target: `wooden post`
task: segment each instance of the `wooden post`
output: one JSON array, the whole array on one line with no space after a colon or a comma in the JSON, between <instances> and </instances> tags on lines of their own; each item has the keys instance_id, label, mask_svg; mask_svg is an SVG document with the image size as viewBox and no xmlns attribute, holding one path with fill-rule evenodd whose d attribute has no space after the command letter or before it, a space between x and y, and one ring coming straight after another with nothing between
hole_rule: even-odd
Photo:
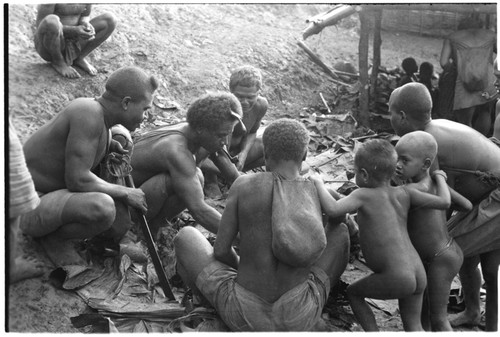
<instances>
[{"instance_id":1,"label":"wooden post","mask_svg":"<svg viewBox=\"0 0 500 337\"><path fill-rule=\"evenodd\" d=\"M373 64L370 85L371 89L371 93L370 97L372 103L376 101L377 92L376 91L378 83L378 75L379 67L381 63L381 46L382 42L381 37L381 26L383 10L375 10L373 13L374 22L373 37Z\"/></svg>"},{"instance_id":2,"label":"wooden post","mask_svg":"<svg viewBox=\"0 0 500 337\"><path fill-rule=\"evenodd\" d=\"M360 83L359 102L359 110L356 116L358 123L366 127L370 127L369 110L369 89L368 66L369 39L370 23L370 11L363 9L359 12L360 26L360 36L358 48L359 52L359 72L360 76L359 79Z\"/></svg>"}]
</instances>

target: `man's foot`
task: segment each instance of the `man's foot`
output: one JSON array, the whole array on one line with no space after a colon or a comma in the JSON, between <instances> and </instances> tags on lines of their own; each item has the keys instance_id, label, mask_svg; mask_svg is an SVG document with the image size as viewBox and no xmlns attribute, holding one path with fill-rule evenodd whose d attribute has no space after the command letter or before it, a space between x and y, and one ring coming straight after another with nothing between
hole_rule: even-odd
<instances>
[{"instance_id":1,"label":"man's foot","mask_svg":"<svg viewBox=\"0 0 500 337\"><path fill-rule=\"evenodd\" d=\"M9 276L9 280L11 284L18 282L25 279L34 278L43 275L44 271L42 262L35 259L31 257L25 258L21 257L17 257L13 266L10 266Z\"/></svg>"},{"instance_id":2,"label":"man's foot","mask_svg":"<svg viewBox=\"0 0 500 337\"><path fill-rule=\"evenodd\" d=\"M97 69L89 63L87 61L85 58L81 59L77 58L79 59L74 60L73 64L79 67L88 73L92 76L98 75L97 74Z\"/></svg>"},{"instance_id":3,"label":"man's foot","mask_svg":"<svg viewBox=\"0 0 500 337\"><path fill-rule=\"evenodd\" d=\"M452 315L449 320L452 327L457 327L463 325L473 326L477 326L480 325L481 315L478 313L477 315L473 313L466 310L464 311L459 313L455 315Z\"/></svg>"},{"instance_id":4,"label":"man's foot","mask_svg":"<svg viewBox=\"0 0 500 337\"><path fill-rule=\"evenodd\" d=\"M62 240L59 238L49 234L50 235L45 236L40 239L40 244L41 244L50 260L53 262L56 267L60 267L68 265L87 265L86 261L78 254L77 247L77 242L70 240Z\"/></svg>"},{"instance_id":5,"label":"man's foot","mask_svg":"<svg viewBox=\"0 0 500 337\"><path fill-rule=\"evenodd\" d=\"M77 70L72 67L67 65L66 63L60 64L51 63L52 66L58 73L67 78L80 78L81 76L77 71Z\"/></svg>"},{"instance_id":6,"label":"man's foot","mask_svg":"<svg viewBox=\"0 0 500 337\"><path fill-rule=\"evenodd\" d=\"M210 198L211 199L218 199L222 197L222 194L217 182L213 182L215 183L205 183L204 190L206 197Z\"/></svg>"}]
</instances>

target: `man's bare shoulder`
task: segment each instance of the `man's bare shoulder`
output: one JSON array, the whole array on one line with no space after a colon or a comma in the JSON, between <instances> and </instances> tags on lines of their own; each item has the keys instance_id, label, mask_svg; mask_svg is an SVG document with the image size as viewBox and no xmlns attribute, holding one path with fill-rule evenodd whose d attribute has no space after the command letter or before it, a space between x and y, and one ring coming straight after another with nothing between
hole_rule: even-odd
<instances>
[{"instance_id":1,"label":"man's bare shoulder","mask_svg":"<svg viewBox=\"0 0 500 337\"><path fill-rule=\"evenodd\" d=\"M232 186L237 188L241 191L256 191L260 190L263 185L272 185L272 181L273 177L271 172L257 172L255 173L251 173L242 175L237 178L234 182Z\"/></svg>"},{"instance_id":2,"label":"man's bare shoulder","mask_svg":"<svg viewBox=\"0 0 500 337\"><path fill-rule=\"evenodd\" d=\"M57 114L58 120L67 120L70 124L76 123L81 126L89 127L93 127L104 126L103 111L102 107L98 102L91 98L77 98L64 107L62 111ZM100 128L97 130L100 132Z\"/></svg>"}]
</instances>

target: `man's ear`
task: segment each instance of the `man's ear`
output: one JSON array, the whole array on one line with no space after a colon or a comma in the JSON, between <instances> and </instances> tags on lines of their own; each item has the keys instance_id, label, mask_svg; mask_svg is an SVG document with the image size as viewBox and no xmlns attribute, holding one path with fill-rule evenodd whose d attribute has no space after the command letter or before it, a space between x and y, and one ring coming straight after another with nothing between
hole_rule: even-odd
<instances>
[{"instance_id":1,"label":"man's ear","mask_svg":"<svg viewBox=\"0 0 500 337\"><path fill-rule=\"evenodd\" d=\"M129 103L133 100L132 99L130 96L125 96L121 101L122 108L125 110L129 109L128 108Z\"/></svg>"}]
</instances>

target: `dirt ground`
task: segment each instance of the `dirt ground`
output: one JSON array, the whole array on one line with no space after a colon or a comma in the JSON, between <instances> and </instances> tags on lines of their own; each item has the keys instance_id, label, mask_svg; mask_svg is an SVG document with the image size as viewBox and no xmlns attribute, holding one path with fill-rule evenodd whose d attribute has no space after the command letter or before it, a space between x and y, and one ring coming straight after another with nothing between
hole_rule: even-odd
<instances>
[{"instance_id":1,"label":"dirt ground","mask_svg":"<svg viewBox=\"0 0 500 337\"><path fill-rule=\"evenodd\" d=\"M35 51L33 40L36 5L8 5L8 104L9 114L23 142L37 129L60 111L69 101L79 97L99 97L108 74L121 66L135 64L156 75L161 82L156 103L176 104L180 109L160 109L157 105L154 112L164 122L172 122L181 118L189 103L207 90L228 90L228 80L231 69L243 64L251 64L262 69L264 82L263 93L270 103L266 121L285 116L296 117L307 108L323 105L319 93L328 101L334 97L336 86L322 70L296 45L306 24L304 20L329 8L325 5L270 4L250 5L239 4L175 5L102 4L94 6L92 16L111 11L119 21L116 31L101 47L90 55L89 60L100 72L94 77L84 74L77 80L62 79ZM51 266L38 244L24 235L21 239L21 247L24 255L37 256L47 263L47 272L43 277L24 281L8 287L8 302L7 327L14 332L87 332L72 326L70 318L83 312L86 306L76 294L55 289L49 282L48 276ZM335 27L330 27L306 40L307 45L330 65L340 61L349 61L357 67L358 34L359 24L355 14ZM429 61L438 69L438 61L442 40L393 32L383 32L382 65L388 67L398 66L403 58L413 56L418 62ZM388 331L401 329L400 324L380 322L382 330Z\"/></svg>"}]
</instances>

